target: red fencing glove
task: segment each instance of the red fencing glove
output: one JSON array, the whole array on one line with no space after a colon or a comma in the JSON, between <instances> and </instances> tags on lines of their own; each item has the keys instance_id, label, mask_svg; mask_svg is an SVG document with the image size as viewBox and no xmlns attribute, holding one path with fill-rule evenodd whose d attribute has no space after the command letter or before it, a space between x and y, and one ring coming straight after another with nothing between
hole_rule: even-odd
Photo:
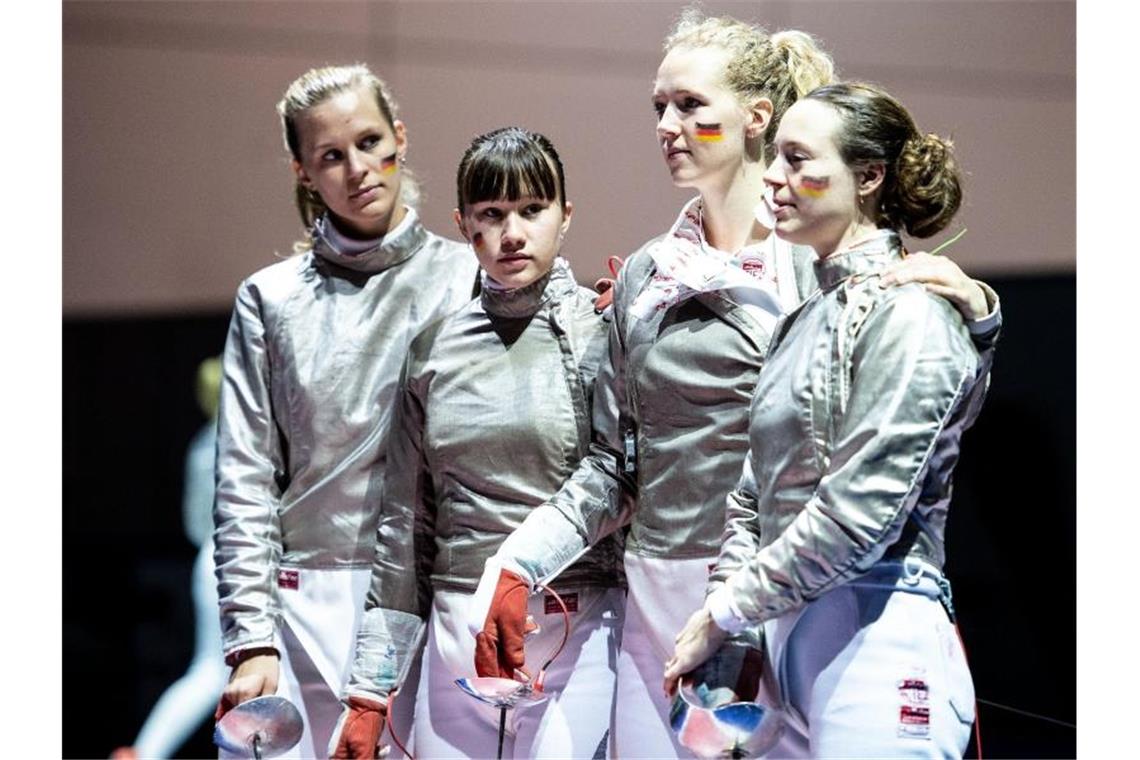
<instances>
[{"instance_id":1,"label":"red fencing glove","mask_svg":"<svg viewBox=\"0 0 1140 760\"><path fill-rule=\"evenodd\" d=\"M527 635L537 631L537 627L527 612L529 584L516 573L501 569L498 574L481 629L476 633L475 664L477 675L517 679L516 670L526 679L530 679L525 667L525 651L524 642ZM478 604L478 600L486 597L486 586L494 576L485 572L472 604Z\"/></svg>"},{"instance_id":2,"label":"red fencing glove","mask_svg":"<svg viewBox=\"0 0 1140 760\"><path fill-rule=\"evenodd\" d=\"M599 278L594 285L594 289L598 293L593 302L594 309L597 313L601 313L612 304L614 295L614 288L615 280L608 278Z\"/></svg>"},{"instance_id":3,"label":"red fencing glove","mask_svg":"<svg viewBox=\"0 0 1140 760\"><path fill-rule=\"evenodd\" d=\"M361 759L372 760L379 757L380 739L386 720L387 704L374 699L357 696L349 696L344 702L345 706L337 722L329 742L329 756L337 760L352 759Z\"/></svg>"},{"instance_id":4,"label":"red fencing glove","mask_svg":"<svg viewBox=\"0 0 1140 760\"><path fill-rule=\"evenodd\" d=\"M624 262L620 257L610 256L607 260L607 265L613 278L600 278L595 282L594 287L598 295L594 300L594 308L597 313L601 313L612 304L615 293L614 288L618 274Z\"/></svg>"}]
</instances>

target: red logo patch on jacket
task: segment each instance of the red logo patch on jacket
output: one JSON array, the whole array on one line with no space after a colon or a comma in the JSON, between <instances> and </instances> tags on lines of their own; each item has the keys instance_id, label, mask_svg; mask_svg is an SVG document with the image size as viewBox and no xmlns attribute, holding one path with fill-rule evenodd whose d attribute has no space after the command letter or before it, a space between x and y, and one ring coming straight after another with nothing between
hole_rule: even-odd
<instances>
[{"instance_id":1,"label":"red logo patch on jacket","mask_svg":"<svg viewBox=\"0 0 1140 760\"><path fill-rule=\"evenodd\" d=\"M900 709L899 713L898 736L906 738L930 739L930 708L904 705Z\"/></svg>"},{"instance_id":2,"label":"red logo patch on jacket","mask_svg":"<svg viewBox=\"0 0 1140 760\"><path fill-rule=\"evenodd\" d=\"M562 609L555 597L549 594L544 596L544 610L545 614L552 614L561 613ZM565 605L567 612L575 614L578 610L578 593L568 593L561 596L562 600Z\"/></svg>"},{"instance_id":3,"label":"red logo patch on jacket","mask_svg":"<svg viewBox=\"0 0 1140 760\"><path fill-rule=\"evenodd\" d=\"M299 574L297 570L279 569L277 573L277 584L279 588L294 590L299 589Z\"/></svg>"}]
</instances>

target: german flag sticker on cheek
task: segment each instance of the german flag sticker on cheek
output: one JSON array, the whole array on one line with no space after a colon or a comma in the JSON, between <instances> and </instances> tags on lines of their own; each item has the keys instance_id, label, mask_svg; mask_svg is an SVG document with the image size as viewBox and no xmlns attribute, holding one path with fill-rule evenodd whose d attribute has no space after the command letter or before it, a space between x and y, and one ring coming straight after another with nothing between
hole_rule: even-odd
<instances>
[{"instance_id":1,"label":"german flag sticker on cheek","mask_svg":"<svg viewBox=\"0 0 1140 760\"><path fill-rule=\"evenodd\" d=\"M829 178L823 177L819 177L803 176L800 185L800 191L802 194L812 198L820 198L827 192L830 182Z\"/></svg>"},{"instance_id":2,"label":"german flag sticker on cheek","mask_svg":"<svg viewBox=\"0 0 1140 760\"><path fill-rule=\"evenodd\" d=\"M381 172L384 176L390 176L397 170L397 155L395 153L382 159L380 168Z\"/></svg>"},{"instance_id":3,"label":"german flag sticker on cheek","mask_svg":"<svg viewBox=\"0 0 1140 760\"><path fill-rule=\"evenodd\" d=\"M718 142L723 140L723 129L719 123L711 124L696 123L696 139L700 142L708 143L709 142Z\"/></svg>"}]
</instances>

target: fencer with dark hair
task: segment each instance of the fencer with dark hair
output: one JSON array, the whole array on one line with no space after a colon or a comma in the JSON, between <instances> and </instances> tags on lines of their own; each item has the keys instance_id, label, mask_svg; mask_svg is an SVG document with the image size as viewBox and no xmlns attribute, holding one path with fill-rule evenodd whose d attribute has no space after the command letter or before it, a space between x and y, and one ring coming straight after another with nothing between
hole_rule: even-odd
<instances>
[{"instance_id":1,"label":"fencer with dark hair","mask_svg":"<svg viewBox=\"0 0 1140 760\"><path fill-rule=\"evenodd\" d=\"M595 292L578 285L560 250L572 218L561 158L543 135L513 126L481 135L471 143L458 166L456 221L484 272L480 296L418 336L409 352L394 413L371 581L342 719L330 748L334 757L374 758L392 698L425 624L427 631L418 694L396 692L395 701L415 698L414 751L420 757L494 757L498 749L500 712L460 691L455 680L473 675L534 680L566 629L560 606L551 596L533 596L523 584L502 591L499 600L537 623L539 630L523 644L524 631L479 625L476 638L467 631L469 608L486 560L531 511L555 493L587 452L590 438L589 414L598 366L605 355L608 322L594 308ZM550 587L568 603L569 640L544 676L545 702L509 712L502 746L505 757L593 757L609 724L623 602L619 536L598 543L564 571Z\"/></svg>"}]
</instances>

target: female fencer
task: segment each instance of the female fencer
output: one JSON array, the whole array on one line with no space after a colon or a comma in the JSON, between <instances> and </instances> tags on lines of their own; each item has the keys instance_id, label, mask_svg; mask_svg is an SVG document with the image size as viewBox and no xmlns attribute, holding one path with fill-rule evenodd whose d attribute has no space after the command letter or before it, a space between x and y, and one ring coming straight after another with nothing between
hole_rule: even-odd
<instances>
[{"instance_id":1,"label":"female fencer","mask_svg":"<svg viewBox=\"0 0 1140 760\"><path fill-rule=\"evenodd\" d=\"M728 502L725 538L704 604L686 623L666 672L667 688L711 655L729 634L761 622L789 722L780 757L960 757L968 741L974 710L972 681L952 619L949 585L941 571L952 476L963 432L979 412L986 386L987 360L980 356L961 317L947 302L914 285L882 289L879 278L903 256L899 232L925 238L946 227L962 201L958 169L949 143L935 134L922 134L905 108L880 88L858 84L836 84L817 89L789 109L776 135L776 156L764 178L770 186L778 236L814 248L820 289L781 323L759 377L749 423L750 449L744 473Z\"/></svg>"},{"instance_id":2,"label":"female fencer","mask_svg":"<svg viewBox=\"0 0 1140 760\"><path fill-rule=\"evenodd\" d=\"M572 217L561 161L552 144L540 134L512 127L484 134L472 142L459 165L457 223L484 271L480 297L419 335L409 353L393 423L372 578L342 719L330 750L335 757L373 758L395 688L412 657L421 627L428 626L414 717L414 752L421 757L494 757L498 751L500 711L473 699L455 686L455 679L475 674L532 680L564 634L561 606L549 595L528 598L524 587L509 590L504 604L516 604L539 625L527 645L528 657L510 661L499 656L500 647L522 654L524 633L487 628L474 641L467 628L468 609L485 561L534 508L554 495L587 451L590 434L589 412L596 371L606 351L607 324L594 307L595 292L578 285L560 249ZM569 640L544 677L545 702L510 711L503 748L504 757L593 757L609 724L623 596L617 540L600 541L551 585L569 607Z\"/></svg>"},{"instance_id":3,"label":"female fencer","mask_svg":"<svg viewBox=\"0 0 1140 760\"><path fill-rule=\"evenodd\" d=\"M219 703L217 717L249 698L276 693L289 698L301 709L306 731L290 757L322 756L337 719L371 567L380 486L388 469L385 457L390 408L407 348L419 330L470 300L476 284L476 265L465 246L425 230L415 210L416 186L405 165L409 135L387 86L363 65L311 69L291 84L277 107L296 180L296 201L307 232L295 255L251 275L239 286L223 359L224 373L219 407L215 550L224 654L233 671Z\"/></svg>"}]
</instances>

